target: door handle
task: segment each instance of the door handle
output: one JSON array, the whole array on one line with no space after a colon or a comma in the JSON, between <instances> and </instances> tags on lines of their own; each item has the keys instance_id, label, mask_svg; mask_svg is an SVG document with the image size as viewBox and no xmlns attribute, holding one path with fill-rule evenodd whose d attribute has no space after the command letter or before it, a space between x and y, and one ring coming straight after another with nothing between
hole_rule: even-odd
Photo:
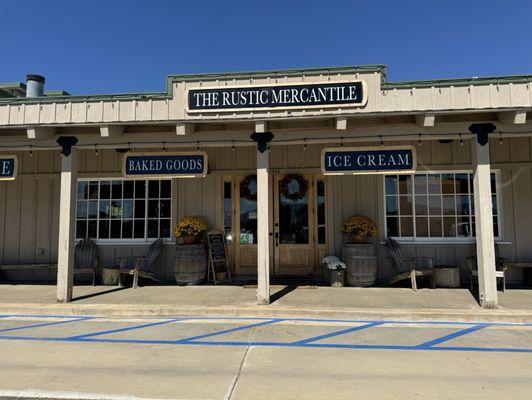
<instances>
[{"instance_id":1,"label":"door handle","mask_svg":"<svg viewBox=\"0 0 532 400\"><path fill-rule=\"evenodd\" d=\"M277 232L276 231L274 235L275 241L275 246L277 247L279 244L279 233Z\"/></svg>"}]
</instances>

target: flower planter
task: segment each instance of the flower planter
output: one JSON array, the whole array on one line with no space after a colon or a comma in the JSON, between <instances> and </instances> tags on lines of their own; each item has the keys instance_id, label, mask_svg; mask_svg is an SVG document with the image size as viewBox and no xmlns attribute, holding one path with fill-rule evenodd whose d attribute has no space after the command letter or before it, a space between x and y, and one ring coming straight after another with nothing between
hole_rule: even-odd
<instances>
[{"instance_id":1,"label":"flower planter","mask_svg":"<svg viewBox=\"0 0 532 400\"><path fill-rule=\"evenodd\" d=\"M344 286L345 278L345 270L329 270L330 282L330 286L333 287L342 287Z\"/></svg>"}]
</instances>

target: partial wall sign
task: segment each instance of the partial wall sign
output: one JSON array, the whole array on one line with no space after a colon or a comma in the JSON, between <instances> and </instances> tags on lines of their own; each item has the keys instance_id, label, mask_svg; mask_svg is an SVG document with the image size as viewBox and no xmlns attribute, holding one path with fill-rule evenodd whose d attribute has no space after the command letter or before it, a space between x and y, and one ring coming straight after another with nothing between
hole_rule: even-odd
<instances>
[{"instance_id":1,"label":"partial wall sign","mask_svg":"<svg viewBox=\"0 0 532 400\"><path fill-rule=\"evenodd\" d=\"M180 178L203 177L207 174L208 162L207 153L200 151L194 152L165 152L143 153L126 153L123 158L123 176L131 178L139 177L148 178Z\"/></svg>"},{"instance_id":2,"label":"partial wall sign","mask_svg":"<svg viewBox=\"0 0 532 400\"><path fill-rule=\"evenodd\" d=\"M5 155L0 155L0 180L13 180L16 178L18 162L17 156Z\"/></svg>"},{"instance_id":3,"label":"partial wall sign","mask_svg":"<svg viewBox=\"0 0 532 400\"><path fill-rule=\"evenodd\" d=\"M417 166L416 149L412 146L396 146L392 147L382 147L360 148L352 147L326 148L322 150L321 165L323 174L328 175L374 174L397 173L411 173L415 172Z\"/></svg>"},{"instance_id":4,"label":"partial wall sign","mask_svg":"<svg viewBox=\"0 0 532 400\"><path fill-rule=\"evenodd\" d=\"M196 112L228 110L259 110L296 107L301 108L310 108L364 106L367 101L367 89L364 81L354 81L350 82L302 83L287 85L252 86L242 87L224 87L193 89L188 90L188 112Z\"/></svg>"}]
</instances>

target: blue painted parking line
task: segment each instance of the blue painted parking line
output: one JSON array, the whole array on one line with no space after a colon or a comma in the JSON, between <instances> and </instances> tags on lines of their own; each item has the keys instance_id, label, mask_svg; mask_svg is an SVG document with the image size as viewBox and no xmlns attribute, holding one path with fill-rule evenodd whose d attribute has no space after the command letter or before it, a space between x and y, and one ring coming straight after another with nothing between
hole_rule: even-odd
<instances>
[{"instance_id":1,"label":"blue painted parking line","mask_svg":"<svg viewBox=\"0 0 532 400\"><path fill-rule=\"evenodd\" d=\"M183 343L206 338L225 334L234 332L248 329L261 326L269 325L277 322L284 321L283 319L271 319L269 320L253 324L246 325L214 332L204 334L190 337L177 340L176 343Z\"/></svg>"},{"instance_id":2,"label":"blue painted parking line","mask_svg":"<svg viewBox=\"0 0 532 400\"><path fill-rule=\"evenodd\" d=\"M359 326L352 327L337 331L330 333L317 336L293 342L293 344L305 344L333 337L340 336L345 334L362 330L377 326L384 324L384 322L380 321L378 322L374 322Z\"/></svg>"},{"instance_id":3,"label":"blue painted parking line","mask_svg":"<svg viewBox=\"0 0 532 400\"><path fill-rule=\"evenodd\" d=\"M490 326L490 324L486 323L478 324L471 327L464 329L458 331L444 336L415 346L417 348L428 348L456 338L462 336L475 332Z\"/></svg>"},{"instance_id":4,"label":"blue painted parking line","mask_svg":"<svg viewBox=\"0 0 532 400\"><path fill-rule=\"evenodd\" d=\"M48 326L64 324L83 321L84 321L90 318L79 317L81 318L78 318L67 320L58 321L28 325L19 327L8 328L0 329L0 332L6 332L22 330Z\"/></svg>"},{"instance_id":5,"label":"blue painted parking line","mask_svg":"<svg viewBox=\"0 0 532 400\"><path fill-rule=\"evenodd\" d=\"M149 327L158 326L170 323L187 319L188 318L174 318L172 319L167 319L167 320L144 324L113 329L77 335L66 338L66 339L73 340L103 335L129 331L141 329Z\"/></svg>"}]
</instances>

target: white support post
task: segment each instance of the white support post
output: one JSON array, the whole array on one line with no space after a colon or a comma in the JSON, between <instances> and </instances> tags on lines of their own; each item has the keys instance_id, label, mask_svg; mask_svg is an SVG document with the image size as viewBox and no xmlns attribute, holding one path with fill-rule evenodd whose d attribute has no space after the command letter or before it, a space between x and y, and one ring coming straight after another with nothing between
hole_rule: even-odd
<instances>
[{"instance_id":1,"label":"white support post","mask_svg":"<svg viewBox=\"0 0 532 400\"><path fill-rule=\"evenodd\" d=\"M495 253L491 190L489 141L482 145L475 137L473 140L472 153L474 173L473 186L474 184L474 195L476 234L477 262L478 268L479 300L481 306L485 308L497 308L498 301L497 297Z\"/></svg>"},{"instance_id":2,"label":"white support post","mask_svg":"<svg viewBox=\"0 0 532 400\"><path fill-rule=\"evenodd\" d=\"M57 273L57 301L63 303L72 301L73 285L74 253L75 241L75 226L77 187L77 150L72 147L70 155L66 156L62 154L61 159L60 205L59 224L58 258Z\"/></svg>"},{"instance_id":3,"label":"white support post","mask_svg":"<svg viewBox=\"0 0 532 400\"><path fill-rule=\"evenodd\" d=\"M270 238L269 234L270 230L269 211L269 151L267 148L264 152L257 151L257 271L258 275L257 296L257 303L260 305L266 305L270 303L270 279L269 275L270 265Z\"/></svg>"}]
</instances>

